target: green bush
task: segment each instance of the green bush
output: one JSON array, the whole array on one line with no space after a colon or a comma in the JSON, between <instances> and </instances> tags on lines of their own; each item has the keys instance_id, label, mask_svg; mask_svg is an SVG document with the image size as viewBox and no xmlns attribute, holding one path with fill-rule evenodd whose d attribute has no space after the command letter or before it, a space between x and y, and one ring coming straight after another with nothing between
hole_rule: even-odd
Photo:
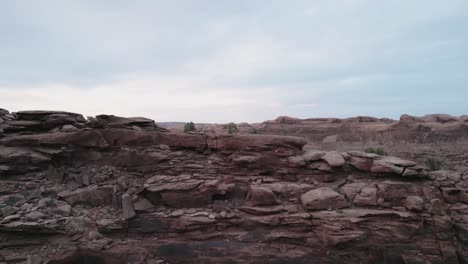
<instances>
[{"instance_id":1,"label":"green bush","mask_svg":"<svg viewBox=\"0 0 468 264\"><path fill-rule=\"evenodd\" d=\"M385 150L381 147L376 147L378 148L366 148L365 151L367 153L371 153L380 155L384 155L386 154Z\"/></svg>"},{"instance_id":2,"label":"green bush","mask_svg":"<svg viewBox=\"0 0 468 264\"><path fill-rule=\"evenodd\" d=\"M232 122L228 124L227 123L226 128L228 132L228 134L234 134L238 132L238 129L236 124Z\"/></svg>"},{"instance_id":3,"label":"green bush","mask_svg":"<svg viewBox=\"0 0 468 264\"><path fill-rule=\"evenodd\" d=\"M188 122L190 123L186 123L184 126L184 132L187 133L192 132L196 132L196 128L194 123L192 122Z\"/></svg>"}]
</instances>

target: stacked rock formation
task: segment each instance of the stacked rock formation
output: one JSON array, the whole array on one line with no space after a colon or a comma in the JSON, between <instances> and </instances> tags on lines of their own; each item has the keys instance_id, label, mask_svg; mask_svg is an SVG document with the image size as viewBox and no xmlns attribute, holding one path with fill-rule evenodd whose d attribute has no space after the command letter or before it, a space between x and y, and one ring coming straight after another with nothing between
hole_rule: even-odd
<instances>
[{"instance_id":1,"label":"stacked rock formation","mask_svg":"<svg viewBox=\"0 0 468 264\"><path fill-rule=\"evenodd\" d=\"M364 263L467 263L468 253L468 175L450 171L429 172L414 162L394 157L351 151L346 152L303 150L306 140L297 137L257 135L224 135L174 134L161 129L151 120L140 118L125 118L103 115L86 121L81 115L66 112L30 111L10 114L2 109L0 119L0 263L56 263Z\"/></svg>"}]
</instances>

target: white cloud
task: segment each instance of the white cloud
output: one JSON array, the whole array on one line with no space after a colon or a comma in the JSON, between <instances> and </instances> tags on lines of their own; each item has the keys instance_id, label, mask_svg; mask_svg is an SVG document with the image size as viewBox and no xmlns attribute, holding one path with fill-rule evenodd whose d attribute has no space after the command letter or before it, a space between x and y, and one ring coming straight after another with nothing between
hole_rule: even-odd
<instances>
[{"instance_id":1,"label":"white cloud","mask_svg":"<svg viewBox=\"0 0 468 264\"><path fill-rule=\"evenodd\" d=\"M134 75L120 78L109 83L87 87L65 85L49 85L31 88L23 87L0 87L1 101L2 107L15 111L30 109L44 109L73 111L89 115L94 115L105 113L126 116L146 116L161 121L193 120L199 122L255 121L259 121L258 116L252 114L252 112L268 109L280 110L283 104L277 87L256 87L252 89L233 87L212 87L210 83L202 81L195 76L180 76Z\"/></svg>"},{"instance_id":2,"label":"white cloud","mask_svg":"<svg viewBox=\"0 0 468 264\"><path fill-rule=\"evenodd\" d=\"M118 2L108 5L104 2L88 1L62 2L45 0L40 3L17 0L14 7L0 9L0 35L7 36L0 44L0 106L11 110L30 109L62 109L91 115L106 113L128 116L141 115L164 121L169 120L218 121L259 121L286 114L304 117L331 112L346 116L352 108L338 109L330 101L366 97L362 90L386 89L385 85L372 87L399 78L400 83L406 83L398 73L419 70L421 76L432 76L430 72L421 71L421 63L435 65L449 55L455 57L463 51L449 48L463 46L463 35L460 29L451 28L451 19L466 11L466 1L456 0L445 3L435 0L410 2L399 0L384 3L366 0L270 2L238 1L234 4L223 1L158 1ZM27 85L19 86L23 79L30 80ZM6 21L7 27L2 28L2 18ZM423 82L420 89L427 89ZM84 80L88 85L79 85Z\"/></svg>"}]
</instances>

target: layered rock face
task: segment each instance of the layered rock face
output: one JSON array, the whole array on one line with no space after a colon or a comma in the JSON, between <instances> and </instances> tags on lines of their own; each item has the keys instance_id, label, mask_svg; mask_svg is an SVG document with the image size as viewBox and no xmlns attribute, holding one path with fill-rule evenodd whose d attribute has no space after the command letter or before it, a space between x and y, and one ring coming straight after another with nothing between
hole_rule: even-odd
<instances>
[{"instance_id":1,"label":"layered rock face","mask_svg":"<svg viewBox=\"0 0 468 264\"><path fill-rule=\"evenodd\" d=\"M427 172L425 168L414 162L394 157L351 151L346 152L303 150L306 140L297 137L257 135L209 135L168 133L148 119L99 116L87 121L80 115L66 112L31 111L12 114L0 110L0 263L227 263L405 263L466 263L468 256L468 175L450 171Z\"/></svg>"}]
</instances>

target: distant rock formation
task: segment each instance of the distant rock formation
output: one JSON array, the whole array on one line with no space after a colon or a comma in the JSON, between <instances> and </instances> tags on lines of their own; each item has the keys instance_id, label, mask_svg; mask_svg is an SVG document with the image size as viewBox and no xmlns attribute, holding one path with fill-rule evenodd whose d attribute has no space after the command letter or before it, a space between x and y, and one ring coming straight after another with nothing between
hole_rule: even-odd
<instances>
[{"instance_id":1,"label":"distant rock formation","mask_svg":"<svg viewBox=\"0 0 468 264\"><path fill-rule=\"evenodd\" d=\"M104 115L86 120L80 115L66 112L36 111L10 113L2 109L0 117L0 263L49 263L54 264L77 263L344 263L466 263L468 256L468 172L444 171L431 172L416 162L392 156L384 156L360 151L304 150L307 140L293 136L243 134L225 135L171 133L145 118L126 118ZM385 131L402 122L368 118L352 120L302 120L297 123L282 118L283 125L301 125L316 129L309 122L329 125L348 123L377 123ZM353 132L340 126L334 134L341 138ZM444 122L452 122L458 127L461 120Z\"/></svg>"},{"instance_id":2,"label":"distant rock formation","mask_svg":"<svg viewBox=\"0 0 468 264\"><path fill-rule=\"evenodd\" d=\"M320 118L300 119L280 117L273 121L266 121L254 127L257 134L271 134L295 136L306 138L309 142L305 149L339 150L343 151L350 150L363 150L367 148L382 147L389 154L415 160L422 163L429 159L439 159L445 162L460 166L468 166L468 118L464 116L457 117L441 114L419 117L402 115L399 121L384 118L380 119L369 117L356 117L344 119L330 118ZM293 121L281 121L283 120L295 120Z\"/></svg>"}]
</instances>

